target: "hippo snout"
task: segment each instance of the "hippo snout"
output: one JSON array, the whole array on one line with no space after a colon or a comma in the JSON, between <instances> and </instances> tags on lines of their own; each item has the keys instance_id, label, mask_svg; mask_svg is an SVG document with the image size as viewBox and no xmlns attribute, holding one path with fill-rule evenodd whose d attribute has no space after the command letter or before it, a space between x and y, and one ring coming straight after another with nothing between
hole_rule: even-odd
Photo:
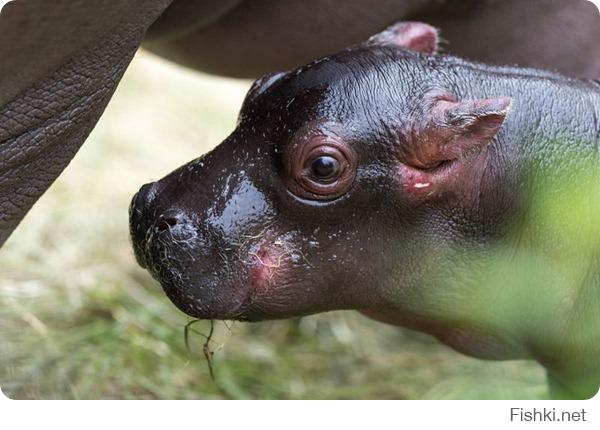
<instances>
[{"instance_id":1,"label":"hippo snout","mask_svg":"<svg viewBox=\"0 0 600 430\"><path fill-rule=\"evenodd\" d=\"M143 185L131 201L129 212L130 218L130 235L136 259L161 285L166 294L179 309L193 317L207 319L241 318L241 314L249 303L253 284L263 286L270 275L267 269L261 270L257 266L262 254L258 246L254 246L250 238L265 229L254 232L239 231L240 223L236 215L244 212L246 222L256 222L260 217L252 212L258 203L244 200L253 189L236 185L236 181L226 172L223 176L215 175L213 169L199 168L199 164L194 162L179 169L174 173L156 182ZM218 199L230 187L231 191L241 189L230 198ZM260 260L267 264L267 256Z\"/></svg>"},{"instance_id":2,"label":"hippo snout","mask_svg":"<svg viewBox=\"0 0 600 430\"><path fill-rule=\"evenodd\" d=\"M138 192L134 196L130 205L129 211L130 221L130 232L135 255L137 261L143 268L147 268L147 264L143 249L149 227L146 216L146 211L153 199L156 193L156 183L150 183L142 186Z\"/></svg>"},{"instance_id":3,"label":"hippo snout","mask_svg":"<svg viewBox=\"0 0 600 430\"><path fill-rule=\"evenodd\" d=\"M196 234L188 217L175 207L162 211L153 203L158 193L159 183L150 183L142 186L133 198L129 208L130 218L130 231L135 255L138 262L143 268L149 268L147 253L152 243L156 242L164 244L170 241L185 241Z\"/></svg>"}]
</instances>

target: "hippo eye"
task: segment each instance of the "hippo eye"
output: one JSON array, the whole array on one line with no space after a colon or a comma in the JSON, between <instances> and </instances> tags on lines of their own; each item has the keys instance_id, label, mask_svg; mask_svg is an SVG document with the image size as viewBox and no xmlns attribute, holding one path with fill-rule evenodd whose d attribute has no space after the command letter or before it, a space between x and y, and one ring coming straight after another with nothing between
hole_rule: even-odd
<instances>
[{"instance_id":1,"label":"hippo eye","mask_svg":"<svg viewBox=\"0 0 600 430\"><path fill-rule=\"evenodd\" d=\"M333 181L338 177L341 170L341 166L337 159L330 156L321 156L314 160L311 165L311 170L314 177L321 182L327 183Z\"/></svg>"},{"instance_id":2,"label":"hippo eye","mask_svg":"<svg viewBox=\"0 0 600 430\"><path fill-rule=\"evenodd\" d=\"M319 135L312 138L305 143L300 143L292 147L286 156L287 176L287 184L291 192L299 197L314 200L332 200L342 195L349 189L355 178L357 160L354 151L345 143L329 136Z\"/></svg>"}]
</instances>

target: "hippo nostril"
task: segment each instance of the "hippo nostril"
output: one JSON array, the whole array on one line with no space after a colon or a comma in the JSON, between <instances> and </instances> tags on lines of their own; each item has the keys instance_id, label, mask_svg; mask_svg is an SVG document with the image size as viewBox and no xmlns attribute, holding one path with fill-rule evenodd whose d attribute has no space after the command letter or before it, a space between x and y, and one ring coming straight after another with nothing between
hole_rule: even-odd
<instances>
[{"instance_id":1,"label":"hippo nostril","mask_svg":"<svg viewBox=\"0 0 600 430\"><path fill-rule=\"evenodd\" d=\"M177 225L179 221L175 218L165 218L167 219L163 219L157 224L157 229L159 232L163 232L171 229Z\"/></svg>"}]
</instances>

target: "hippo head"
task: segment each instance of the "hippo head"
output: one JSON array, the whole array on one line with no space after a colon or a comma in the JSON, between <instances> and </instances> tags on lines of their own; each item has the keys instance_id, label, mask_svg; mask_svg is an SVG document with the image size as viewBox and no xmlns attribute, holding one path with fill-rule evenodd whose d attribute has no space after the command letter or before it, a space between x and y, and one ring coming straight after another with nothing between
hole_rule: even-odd
<instances>
[{"instance_id":1,"label":"hippo head","mask_svg":"<svg viewBox=\"0 0 600 430\"><path fill-rule=\"evenodd\" d=\"M337 309L357 309L368 313L411 293L434 256L431 243L449 241L463 234L455 218L486 217L485 207L473 207L474 193L466 184L473 182L480 188L493 187L481 178L489 157L488 145L496 136L508 112L509 98L459 100L452 87L443 85L446 74L435 65L436 31L423 24L400 24L356 46L293 71L265 76L253 84L243 105L235 131L213 151L185 165L159 181L143 186L133 199L130 211L130 228L137 261L160 282L169 298L184 312L196 318L252 320L283 318Z\"/></svg>"}]
</instances>

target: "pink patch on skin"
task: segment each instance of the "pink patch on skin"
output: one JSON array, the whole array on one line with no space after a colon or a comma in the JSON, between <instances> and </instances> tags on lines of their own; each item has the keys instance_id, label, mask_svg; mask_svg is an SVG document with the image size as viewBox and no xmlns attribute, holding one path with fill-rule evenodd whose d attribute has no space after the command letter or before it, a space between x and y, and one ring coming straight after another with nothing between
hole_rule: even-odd
<instances>
[{"instance_id":1,"label":"pink patch on skin","mask_svg":"<svg viewBox=\"0 0 600 430\"><path fill-rule=\"evenodd\" d=\"M479 183L487 162L487 154L484 152L465 159L450 160L435 168L427 170L414 167L401 163L396 172L396 177L404 192L409 198L424 202L434 198L453 196L460 196L465 202L470 201L474 197L472 194L479 189Z\"/></svg>"},{"instance_id":2,"label":"pink patch on skin","mask_svg":"<svg viewBox=\"0 0 600 430\"><path fill-rule=\"evenodd\" d=\"M435 195L439 188L437 180L436 182L432 172L414 168L405 164L401 164L398 170L398 177L400 184L405 192L409 195L416 198L424 198Z\"/></svg>"},{"instance_id":3,"label":"pink patch on skin","mask_svg":"<svg viewBox=\"0 0 600 430\"><path fill-rule=\"evenodd\" d=\"M250 254L251 266L249 269L249 277L252 286L257 289L266 289L271 283L276 275L277 271L281 268L283 259L282 256L276 257L273 256L274 253L266 246L262 245L257 252Z\"/></svg>"}]
</instances>

